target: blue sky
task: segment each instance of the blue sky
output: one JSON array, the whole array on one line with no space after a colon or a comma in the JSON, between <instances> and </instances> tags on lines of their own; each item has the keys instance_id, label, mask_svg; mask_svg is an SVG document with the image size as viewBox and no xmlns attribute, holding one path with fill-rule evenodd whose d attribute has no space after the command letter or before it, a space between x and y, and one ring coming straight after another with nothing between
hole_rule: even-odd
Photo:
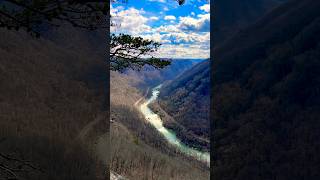
<instances>
[{"instance_id":1,"label":"blue sky","mask_svg":"<svg viewBox=\"0 0 320 180\"><path fill-rule=\"evenodd\" d=\"M181 6L174 0L128 0L128 3L111 3L111 9L112 21L119 26L115 26L111 27L111 32L116 33L123 33L130 34L134 36L140 36L147 39L151 39L161 43L162 44L155 56L162 58L183 58L187 59L194 58L209 58L210 50L210 6L208 0L186 0L185 4Z\"/></svg>"}]
</instances>

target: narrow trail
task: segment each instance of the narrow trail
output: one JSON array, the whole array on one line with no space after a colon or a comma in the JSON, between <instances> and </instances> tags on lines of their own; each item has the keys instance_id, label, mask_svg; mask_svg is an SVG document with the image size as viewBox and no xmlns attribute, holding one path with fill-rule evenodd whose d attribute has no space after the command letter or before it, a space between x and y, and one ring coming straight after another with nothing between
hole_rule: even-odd
<instances>
[{"instance_id":1,"label":"narrow trail","mask_svg":"<svg viewBox=\"0 0 320 180\"><path fill-rule=\"evenodd\" d=\"M134 103L135 106L137 106L140 102L141 101L146 98L147 98L148 93L150 88L148 86L148 88L145 94Z\"/></svg>"},{"instance_id":2,"label":"narrow trail","mask_svg":"<svg viewBox=\"0 0 320 180\"><path fill-rule=\"evenodd\" d=\"M107 167L108 162L109 142L109 135L107 132L97 137L96 138L94 148L93 148L97 158ZM89 134L89 132L94 130L94 126L101 121L105 120L103 115L98 115L94 120L90 122L85 126L83 128L79 133L76 139L84 142L86 141L85 137ZM126 180L124 179L116 178L115 180ZM120 176L119 176L117 177L122 177Z\"/></svg>"},{"instance_id":3,"label":"narrow trail","mask_svg":"<svg viewBox=\"0 0 320 180\"><path fill-rule=\"evenodd\" d=\"M79 133L76 139L83 140L84 140L85 137L88 133L93 127L96 124L103 119L103 116L102 115L98 115L95 119L87 124Z\"/></svg>"}]
</instances>

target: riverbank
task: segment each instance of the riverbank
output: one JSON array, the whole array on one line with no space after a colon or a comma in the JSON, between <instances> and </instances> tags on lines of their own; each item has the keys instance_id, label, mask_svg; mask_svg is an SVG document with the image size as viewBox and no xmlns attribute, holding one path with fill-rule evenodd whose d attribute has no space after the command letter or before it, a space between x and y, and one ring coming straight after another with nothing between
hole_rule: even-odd
<instances>
[{"instance_id":1,"label":"riverbank","mask_svg":"<svg viewBox=\"0 0 320 180\"><path fill-rule=\"evenodd\" d=\"M164 127L163 124L162 120L159 115L155 113L150 109L149 105L157 99L160 92L161 84L152 89L152 94L150 98L144 103L142 103L139 107L140 112L144 115L145 119L154 127L156 128L158 132L162 134L164 136L168 143L174 146L180 151L188 156L190 156L200 161L205 162L209 167L210 161L210 156L209 152L203 151L198 150L187 145L181 142L181 140L177 137L175 132Z\"/></svg>"},{"instance_id":2,"label":"riverbank","mask_svg":"<svg viewBox=\"0 0 320 180\"><path fill-rule=\"evenodd\" d=\"M178 123L175 119L162 108L159 103L159 99L158 99L150 104L149 103L149 108L155 113L159 115L163 123L163 126L172 131L176 132L176 136L181 140L181 142L189 146L199 150L202 151L210 151L210 139L197 135L191 131L190 131L182 125Z\"/></svg>"}]
</instances>

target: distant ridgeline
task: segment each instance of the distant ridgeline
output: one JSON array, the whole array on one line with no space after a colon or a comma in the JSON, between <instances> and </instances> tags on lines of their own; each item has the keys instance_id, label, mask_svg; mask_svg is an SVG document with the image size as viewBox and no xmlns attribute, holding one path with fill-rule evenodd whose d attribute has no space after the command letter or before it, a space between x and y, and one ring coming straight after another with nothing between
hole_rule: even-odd
<instances>
[{"instance_id":1,"label":"distant ridgeline","mask_svg":"<svg viewBox=\"0 0 320 180\"><path fill-rule=\"evenodd\" d=\"M165 81L173 79L186 70L190 68L196 64L204 60L202 59L171 59L171 64L168 66L162 69L157 69L151 66L147 65L143 67L144 68L139 71L131 70L126 70L124 73L129 75L138 79L139 80L141 80L138 86L141 89L146 89L147 87L151 87L156 86Z\"/></svg>"}]
</instances>

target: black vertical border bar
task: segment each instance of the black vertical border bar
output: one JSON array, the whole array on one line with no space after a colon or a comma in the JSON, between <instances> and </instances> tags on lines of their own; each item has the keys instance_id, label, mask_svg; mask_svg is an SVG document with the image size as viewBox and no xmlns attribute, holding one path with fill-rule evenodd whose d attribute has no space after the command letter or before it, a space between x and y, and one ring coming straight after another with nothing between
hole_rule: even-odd
<instances>
[{"instance_id":1,"label":"black vertical border bar","mask_svg":"<svg viewBox=\"0 0 320 180\"><path fill-rule=\"evenodd\" d=\"M210 79L210 104L209 116L210 124L210 179L213 179L213 175L214 169L213 171L214 165L214 142L215 144L214 138L214 134L213 132L215 127L215 123L213 120L213 115L214 117L213 110L213 82L214 84L213 79L214 72L213 74L214 58L214 28L214 21L215 17L214 15L215 9L214 2L217 0L211 0L209 1L210 5Z\"/></svg>"},{"instance_id":2,"label":"black vertical border bar","mask_svg":"<svg viewBox=\"0 0 320 180\"><path fill-rule=\"evenodd\" d=\"M111 25L110 16L110 1L112 0L103 0L106 1L108 8L107 17L106 19L108 23L109 21L109 25L106 29L106 33L105 35L107 36L106 41L106 57L105 61L106 65L106 81L105 85L106 101L106 109L107 113L106 118L107 127L109 130L108 138L109 136L108 143L108 152L105 152L109 154L107 154L108 159L107 162L106 175L107 179L110 179L110 161L111 157L109 152L110 152L111 147L110 144L110 131L111 133L110 124L110 52L110 23Z\"/></svg>"},{"instance_id":3,"label":"black vertical border bar","mask_svg":"<svg viewBox=\"0 0 320 180\"><path fill-rule=\"evenodd\" d=\"M105 79L103 85L103 89L105 94L104 105L105 110L106 114L106 126L109 131L107 132L109 138L107 144L108 144L107 159L107 166L105 172L105 178L106 176L108 180L110 180L110 153L109 153L111 148L110 143L110 131L111 133L110 124L110 75L110 48L110 23L111 25L110 16L110 1L112 0L79 0L77 1L84 2L90 2L105 3L109 7L107 12L106 21L109 22L109 26L107 28L103 28L106 30L105 34L106 36L105 41L106 39L106 43L104 47L106 47L105 51L106 55L106 59L104 59L105 66L106 70Z\"/></svg>"}]
</instances>

